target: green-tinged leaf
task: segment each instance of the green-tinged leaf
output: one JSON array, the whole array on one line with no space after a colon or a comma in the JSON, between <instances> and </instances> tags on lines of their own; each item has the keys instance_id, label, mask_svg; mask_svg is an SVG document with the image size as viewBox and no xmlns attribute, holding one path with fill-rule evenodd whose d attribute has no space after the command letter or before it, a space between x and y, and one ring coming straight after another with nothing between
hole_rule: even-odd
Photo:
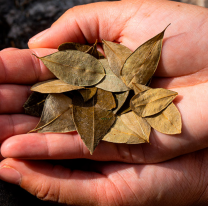
<instances>
[{"instance_id":1,"label":"green-tinged leaf","mask_svg":"<svg viewBox=\"0 0 208 206\"><path fill-rule=\"evenodd\" d=\"M49 80L37 83L31 87L31 90L34 91L42 93L61 93L74 90L82 89L85 87L71 85L64 82L58 79L52 79L54 80Z\"/></svg>"},{"instance_id":2,"label":"green-tinged leaf","mask_svg":"<svg viewBox=\"0 0 208 206\"><path fill-rule=\"evenodd\" d=\"M129 94L129 91L125 91L127 92L117 93L113 93L115 98L116 103L116 107L113 111L115 115L123 105L125 102Z\"/></svg>"},{"instance_id":3,"label":"green-tinged leaf","mask_svg":"<svg viewBox=\"0 0 208 206\"><path fill-rule=\"evenodd\" d=\"M31 115L33 116L40 117L43 110L43 105L44 107L45 100L48 95L49 94L42 94L37 92L33 92L29 97L26 102L25 102L23 106L25 111L25 114Z\"/></svg>"},{"instance_id":4,"label":"green-tinged leaf","mask_svg":"<svg viewBox=\"0 0 208 206\"><path fill-rule=\"evenodd\" d=\"M153 115L158 113L168 106L173 100L177 95L177 92L161 88L157 88L159 89L151 89L141 92L137 94L131 99L130 104L131 109L139 115L139 116L144 117Z\"/></svg>"},{"instance_id":5,"label":"green-tinged leaf","mask_svg":"<svg viewBox=\"0 0 208 206\"><path fill-rule=\"evenodd\" d=\"M140 84L134 83L131 85L133 85L133 89L135 94L137 94L144 91L151 89L150 87Z\"/></svg>"},{"instance_id":6,"label":"green-tinged leaf","mask_svg":"<svg viewBox=\"0 0 208 206\"><path fill-rule=\"evenodd\" d=\"M144 143L146 142L146 141L140 137L140 136L130 129L124 123L121 119L120 117L117 117L116 121L112 127L111 127L110 131L106 134L102 140L104 141L116 143L137 144Z\"/></svg>"},{"instance_id":7,"label":"green-tinged leaf","mask_svg":"<svg viewBox=\"0 0 208 206\"><path fill-rule=\"evenodd\" d=\"M86 53L74 50L67 50L63 51L59 51L52 54L43 57L39 57L37 58L41 59L48 69L59 79L69 84L79 86L91 86L98 83L99 82L104 78L105 74L104 68L103 67L101 63L94 57Z\"/></svg>"},{"instance_id":8,"label":"green-tinged leaf","mask_svg":"<svg viewBox=\"0 0 208 206\"><path fill-rule=\"evenodd\" d=\"M87 88L79 90L78 91L82 96L84 100L84 102L88 101L90 99L96 94L97 90L97 88L95 87L91 87L93 88Z\"/></svg>"},{"instance_id":9,"label":"green-tinged leaf","mask_svg":"<svg viewBox=\"0 0 208 206\"><path fill-rule=\"evenodd\" d=\"M169 134L177 134L181 133L182 124L181 117L180 113L177 108L172 102L169 106L159 113L152 116L146 117L145 118L147 121L153 128L162 133Z\"/></svg>"},{"instance_id":10,"label":"green-tinged leaf","mask_svg":"<svg viewBox=\"0 0 208 206\"><path fill-rule=\"evenodd\" d=\"M166 29L163 30L163 31L154 37L143 44L138 48L128 57L121 70L121 75L124 82L127 86L133 89L133 87L132 83L137 83L145 85L151 78L155 72L156 69L159 61L162 48L162 42L164 34L164 33Z\"/></svg>"},{"instance_id":11,"label":"green-tinged leaf","mask_svg":"<svg viewBox=\"0 0 208 206\"><path fill-rule=\"evenodd\" d=\"M111 69L117 77L120 77L120 72L122 68L124 63L128 57L132 54L132 51L123 45L108 41L102 40L103 44L104 54L105 52L106 58L107 58Z\"/></svg>"},{"instance_id":12,"label":"green-tinged leaf","mask_svg":"<svg viewBox=\"0 0 208 206\"><path fill-rule=\"evenodd\" d=\"M72 113L72 100L68 97L62 94L49 94L45 102L43 110L40 121L39 122L35 129L29 132L39 131L40 132L57 132L61 133L65 132L76 131L75 126L73 122Z\"/></svg>"},{"instance_id":13,"label":"green-tinged leaf","mask_svg":"<svg viewBox=\"0 0 208 206\"><path fill-rule=\"evenodd\" d=\"M132 111L121 115L120 117L121 119L127 127L133 131L141 137L145 142L149 142L149 138L151 130L151 128L147 121L144 118L140 117Z\"/></svg>"},{"instance_id":14,"label":"green-tinged leaf","mask_svg":"<svg viewBox=\"0 0 208 206\"><path fill-rule=\"evenodd\" d=\"M116 92L121 92L129 90L129 88L124 84L122 80L115 75L112 71L109 66L108 60L106 59L100 59L100 61L105 69L106 75L102 80L102 81L97 84L96 87L107 91Z\"/></svg>"},{"instance_id":15,"label":"green-tinged leaf","mask_svg":"<svg viewBox=\"0 0 208 206\"><path fill-rule=\"evenodd\" d=\"M114 106L113 100L111 104L110 105L110 100L104 95L102 90L98 89L98 90L95 96L85 103L82 98L78 95L73 98L73 115L75 126L83 141L89 150L91 154L92 154L94 150L99 143L100 141L103 137L108 131L110 129L116 118L112 111L108 110ZM106 93L106 91L103 92Z\"/></svg>"}]
</instances>

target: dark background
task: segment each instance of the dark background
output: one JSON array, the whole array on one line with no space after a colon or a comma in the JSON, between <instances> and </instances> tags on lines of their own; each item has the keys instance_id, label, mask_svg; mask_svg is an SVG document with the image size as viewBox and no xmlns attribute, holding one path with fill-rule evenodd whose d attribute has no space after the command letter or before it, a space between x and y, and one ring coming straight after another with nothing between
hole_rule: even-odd
<instances>
[{"instance_id":1,"label":"dark background","mask_svg":"<svg viewBox=\"0 0 208 206\"><path fill-rule=\"evenodd\" d=\"M101 1L103 0L41 0L0 0L0 50L8 47L27 48L27 43L30 38L41 31L51 26L52 23L62 15L65 11L74 6L84 4Z\"/></svg>"},{"instance_id":2,"label":"dark background","mask_svg":"<svg viewBox=\"0 0 208 206\"><path fill-rule=\"evenodd\" d=\"M27 48L27 43L30 38L41 31L47 28L67 10L72 7L76 5L86 4L88 3L97 2L100 0L33 0L0 0L0 50L8 47ZM43 202L22 189L18 186L9 184L2 181L0 181L0 206L51 206L56 204L47 202ZM190 3L202 6L208 7L208 0L178 0L186 3ZM82 160L78 160L79 165L83 163Z\"/></svg>"}]
</instances>

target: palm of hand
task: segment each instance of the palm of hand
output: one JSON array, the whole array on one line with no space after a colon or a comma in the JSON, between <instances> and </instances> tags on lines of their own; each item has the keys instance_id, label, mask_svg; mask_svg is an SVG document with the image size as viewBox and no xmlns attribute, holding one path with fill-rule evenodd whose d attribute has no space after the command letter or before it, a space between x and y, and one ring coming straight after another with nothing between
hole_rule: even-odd
<instances>
[{"instance_id":1,"label":"palm of hand","mask_svg":"<svg viewBox=\"0 0 208 206\"><path fill-rule=\"evenodd\" d=\"M11 160L6 160L14 167L21 168L23 174L30 177L29 171L41 179L29 187L31 178L22 179L21 186L41 198L58 201L57 199L60 194L60 202L76 202L81 194L81 200L91 202L96 201L107 202L127 205L144 204L154 204L155 198L159 202L163 200L165 195L170 204L176 194L180 195L179 185L186 181L185 187L188 191L195 182L190 176L196 174L195 181L203 180L204 176L199 176L200 172L196 167L203 164L199 160L205 158L207 154L206 150L187 155L167 162L153 165L138 165L134 163L155 163L166 160L207 147L206 135L208 130L205 124L208 117L206 106L208 95L206 95L207 79L206 41L204 24L205 14L201 10L201 15L196 22L192 16L193 10L191 6L185 16L181 15L186 9L180 4L179 11L175 10L174 15L169 15L168 4L172 4L172 8L177 7L177 3L162 1L150 5L137 2L138 7L126 5L118 8L119 14L114 14L115 19L107 21L109 30L100 30L100 38L118 41L133 50L139 45L161 31L171 22L171 26L166 33L161 61L152 85L154 87L163 87L177 91L179 95L175 102L181 113L183 122L182 134L174 136L166 135L153 131L150 139L151 145L119 145L102 142L91 157L76 133L60 135L52 134L30 134L18 135L28 131L38 121L29 117L20 117L14 126L14 134L9 134L4 128L5 134L2 141L7 137L11 137L4 142L1 149L4 156L9 157L39 159L62 159L85 158L101 161L119 161L124 163L116 163L94 162L90 163L88 172L75 171L71 172L67 169L56 167L51 171L51 165L47 165L43 168L38 165L33 165L29 162ZM67 32L58 34L56 42L49 38L44 43L43 39L32 47L48 47L55 48L64 41L76 41L77 36L84 41L84 35L88 42L93 42L97 37L88 32L90 28L78 21L84 21L78 18L76 22L79 26L75 28L74 33L79 32L78 35L71 35L70 39ZM25 50L22 54L22 64L25 69L30 66L34 71L27 80L21 79L22 83L34 83L37 78L35 70L39 71L40 81L53 77L45 68L31 58L31 52ZM55 182L54 186L47 180L45 188L50 187L49 191L34 189L39 187L39 181L43 178L39 174L46 175L48 180ZM52 28L56 30L64 25L64 20L79 11L66 13ZM27 91L27 86L16 86L16 90L21 91L24 102ZM141 25L154 25L155 22L163 21L159 28L151 29ZM101 14L99 24L101 29L106 27L106 19ZM71 192L72 196L68 197L67 193L55 188L60 183L64 189ZM40 56L52 51L41 49L33 49ZM191 26L185 28L183 19L192 20ZM200 35L192 35L195 28L199 27L202 28ZM131 14L122 15L124 7L130 10ZM7 77L7 83L20 83L20 80L10 81L11 77ZM7 52L2 53L2 59L9 56ZM201 193L205 189L203 185L197 192ZM140 24L140 32L134 32ZM194 195L190 202L197 201ZM166 193L173 189L175 194ZM24 126L16 126L24 121ZM20 56L18 51L14 51L15 55ZM180 15L178 21L173 17ZM25 122L31 122L26 124L29 128L25 128ZM186 195L190 197L194 194L190 193ZM31 59L23 62L24 58ZM142 20L138 25L138 19ZM153 195L149 198L149 192ZM170 29L173 24L174 30ZM15 112L22 110L18 108ZM161 20L167 17L166 21ZM67 185L70 180L70 187ZM91 197L90 201L87 196Z\"/></svg>"}]
</instances>

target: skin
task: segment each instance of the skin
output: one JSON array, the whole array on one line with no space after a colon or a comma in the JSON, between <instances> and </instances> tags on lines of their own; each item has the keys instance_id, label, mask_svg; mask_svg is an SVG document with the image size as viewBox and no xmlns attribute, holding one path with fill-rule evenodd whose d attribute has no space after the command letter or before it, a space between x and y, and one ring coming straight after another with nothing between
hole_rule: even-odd
<instances>
[{"instance_id":1,"label":"skin","mask_svg":"<svg viewBox=\"0 0 208 206\"><path fill-rule=\"evenodd\" d=\"M207 105L208 101L207 83L208 77L208 43L207 39L208 25L208 12L205 8L162 0L131 1L97 3L76 7L69 10L46 31L29 41L30 50L7 49L0 52L0 66L2 74L0 78L0 126L1 130L0 141L2 142L1 153L5 159L1 163L0 178L11 183L18 184L23 188L39 198L70 205L208 205L207 192L208 176L206 172L208 165L208 143L207 139L208 129L207 125L208 117ZM38 56L43 56L54 52L60 43L68 42L93 43L97 38L99 42L103 39L120 43L134 50L140 45L163 30L170 22L171 24L165 33L161 59L151 86L167 88L176 91L179 95L174 101L181 114L183 124L182 133L174 136L162 134L153 129L150 139L151 144L131 145L123 145L101 142L92 155L90 155L77 133L59 134L24 134L33 129L38 122L37 118L24 115L22 107L30 93L30 85L42 81L53 78L53 74L36 58L30 54L34 53ZM48 163L43 159L68 159L68 165L61 166L58 162ZM79 158L83 160L72 160ZM30 161L35 159L40 161Z\"/></svg>"}]
</instances>

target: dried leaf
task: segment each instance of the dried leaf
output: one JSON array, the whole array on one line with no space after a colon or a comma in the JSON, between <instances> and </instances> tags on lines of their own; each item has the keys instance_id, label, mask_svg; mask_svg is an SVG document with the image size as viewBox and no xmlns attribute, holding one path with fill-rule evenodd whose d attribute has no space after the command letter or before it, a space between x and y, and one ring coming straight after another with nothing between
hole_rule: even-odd
<instances>
[{"instance_id":1,"label":"dried leaf","mask_svg":"<svg viewBox=\"0 0 208 206\"><path fill-rule=\"evenodd\" d=\"M121 70L121 75L124 82L127 86L133 89L133 87L132 83L137 83L145 85L151 78L155 72L156 69L159 61L162 47L162 42L164 34L164 33L166 29L163 30L163 31L154 37L143 44L132 53L127 59L124 64L122 69Z\"/></svg>"},{"instance_id":2,"label":"dried leaf","mask_svg":"<svg viewBox=\"0 0 208 206\"><path fill-rule=\"evenodd\" d=\"M89 150L91 154L92 154L94 150L100 141L103 137L108 131L114 122L115 120L115 116L112 111L108 110L114 108L115 104L115 100L110 98L106 91L98 89L98 90L95 96L85 103L82 98L78 96L78 95L73 98L73 115L75 126L83 141Z\"/></svg>"},{"instance_id":3,"label":"dried leaf","mask_svg":"<svg viewBox=\"0 0 208 206\"><path fill-rule=\"evenodd\" d=\"M72 109L69 107L72 107L72 100L68 97L63 94L49 94L45 102L45 103L41 117L41 118L38 124L34 130L30 131L31 132L37 131L42 132L58 132L60 133L74 131L76 130L73 122L72 113Z\"/></svg>"},{"instance_id":4,"label":"dried leaf","mask_svg":"<svg viewBox=\"0 0 208 206\"><path fill-rule=\"evenodd\" d=\"M145 143L147 142L143 139L137 134L127 127L121 119L120 117L117 117L116 121L112 127L111 127L110 131L106 134L102 140L105 141L109 142L118 143L135 144Z\"/></svg>"},{"instance_id":5,"label":"dried leaf","mask_svg":"<svg viewBox=\"0 0 208 206\"><path fill-rule=\"evenodd\" d=\"M106 58L98 51L97 50L97 39L95 43L93 46L87 45L71 42L64 43L60 45L59 45L58 49L59 51L70 50L77 50L83 52L85 52L93 56L98 59Z\"/></svg>"},{"instance_id":6,"label":"dried leaf","mask_svg":"<svg viewBox=\"0 0 208 206\"><path fill-rule=\"evenodd\" d=\"M49 95L47 94L42 94L37 92L33 92L29 97L26 102L25 102L23 106L25 111L25 114L31 115L33 116L40 117L42 112L46 97Z\"/></svg>"},{"instance_id":7,"label":"dried leaf","mask_svg":"<svg viewBox=\"0 0 208 206\"><path fill-rule=\"evenodd\" d=\"M103 109L110 110L114 109L116 106L115 98L114 97L112 93L101 89L97 89L96 103L96 107L99 107Z\"/></svg>"},{"instance_id":8,"label":"dried leaf","mask_svg":"<svg viewBox=\"0 0 208 206\"><path fill-rule=\"evenodd\" d=\"M159 113L145 118L147 121L153 128L162 133L169 134L177 134L181 133L182 124L181 120L181 116L180 113L177 108L172 102L169 106Z\"/></svg>"},{"instance_id":9,"label":"dried leaf","mask_svg":"<svg viewBox=\"0 0 208 206\"><path fill-rule=\"evenodd\" d=\"M78 43L71 42L67 42L65 43L64 43L60 45L59 45L58 49L59 51L70 50L77 50L82 52L86 52L91 46L90 45L86 45Z\"/></svg>"},{"instance_id":10,"label":"dried leaf","mask_svg":"<svg viewBox=\"0 0 208 206\"><path fill-rule=\"evenodd\" d=\"M130 104L131 109L139 115L139 116L144 117L153 115L158 113L168 106L173 100L177 95L177 92L171 91L172 90L168 90L161 88L157 88L159 89L151 89L141 92L137 94L131 99Z\"/></svg>"},{"instance_id":11,"label":"dried leaf","mask_svg":"<svg viewBox=\"0 0 208 206\"><path fill-rule=\"evenodd\" d=\"M128 94L127 98L124 103L121 107L117 113L119 115L126 113L130 111L132 111L132 109L130 107L130 101L135 94L134 93L132 90L129 90L129 96Z\"/></svg>"},{"instance_id":12,"label":"dried leaf","mask_svg":"<svg viewBox=\"0 0 208 206\"><path fill-rule=\"evenodd\" d=\"M128 57L132 54L132 51L123 45L108 41L102 40L103 44L104 54L105 52L106 58L107 58L111 69L117 77L121 78L120 77L120 72L122 68L124 63Z\"/></svg>"},{"instance_id":13,"label":"dried leaf","mask_svg":"<svg viewBox=\"0 0 208 206\"><path fill-rule=\"evenodd\" d=\"M121 92L129 90L129 88L124 84L122 80L115 75L112 71L109 66L108 60L106 59L100 59L100 61L105 69L106 75L102 80L102 81L97 84L96 87L107 91L116 92Z\"/></svg>"},{"instance_id":14,"label":"dried leaf","mask_svg":"<svg viewBox=\"0 0 208 206\"><path fill-rule=\"evenodd\" d=\"M151 128L147 121L144 118L140 117L133 112L127 112L129 113L122 114L120 117L121 119L127 127L140 136L145 142L149 142L149 138L151 130Z\"/></svg>"},{"instance_id":15,"label":"dried leaf","mask_svg":"<svg viewBox=\"0 0 208 206\"><path fill-rule=\"evenodd\" d=\"M103 67L101 63L94 57L86 53L74 50L67 50L63 51L59 51L52 54L43 57L39 57L37 58L41 59L48 69L59 79L69 84L79 86L91 86L101 81L105 75L105 72Z\"/></svg>"},{"instance_id":16,"label":"dried leaf","mask_svg":"<svg viewBox=\"0 0 208 206\"><path fill-rule=\"evenodd\" d=\"M97 39L93 46L92 46L85 52L93 56L98 59L99 59L99 55L97 49Z\"/></svg>"},{"instance_id":17,"label":"dried leaf","mask_svg":"<svg viewBox=\"0 0 208 206\"><path fill-rule=\"evenodd\" d=\"M118 93L114 93L114 95L116 103L116 107L113 111L115 115L123 105L125 102L129 94L129 91L125 91L127 92Z\"/></svg>"},{"instance_id":18,"label":"dried leaf","mask_svg":"<svg viewBox=\"0 0 208 206\"><path fill-rule=\"evenodd\" d=\"M49 80L37 83L31 87L31 90L34 91L42 93L61 93L74 90L82 89L85 87L71 85L66 83L62 81L57 79L52 79L54 80Z\"/></svg>"},{"instance_id":19,"label":"dried leaf","mask_svg":"<svg viewBox=\"0 0 208 206\"><path fill-rule=\"evenodd\" d=\"M82 89L78 91L82 96L84 100L84 102L88 101L90 99L96 94L97 90L97 88L95 87L91 87L93 88L88 88Z\"/></svg>"},{"instance_id":20,"label":"dried leaf","mask_svg":"<svg viewBox=\"0 0 208 206\"><path fill-rule=\"evenodd\" d=\"M151 89L150 87L140 84L134 83L131 85L133 85L133 89L135 94L137 94L144 91Z\"/></svg>"}]
</instances>

